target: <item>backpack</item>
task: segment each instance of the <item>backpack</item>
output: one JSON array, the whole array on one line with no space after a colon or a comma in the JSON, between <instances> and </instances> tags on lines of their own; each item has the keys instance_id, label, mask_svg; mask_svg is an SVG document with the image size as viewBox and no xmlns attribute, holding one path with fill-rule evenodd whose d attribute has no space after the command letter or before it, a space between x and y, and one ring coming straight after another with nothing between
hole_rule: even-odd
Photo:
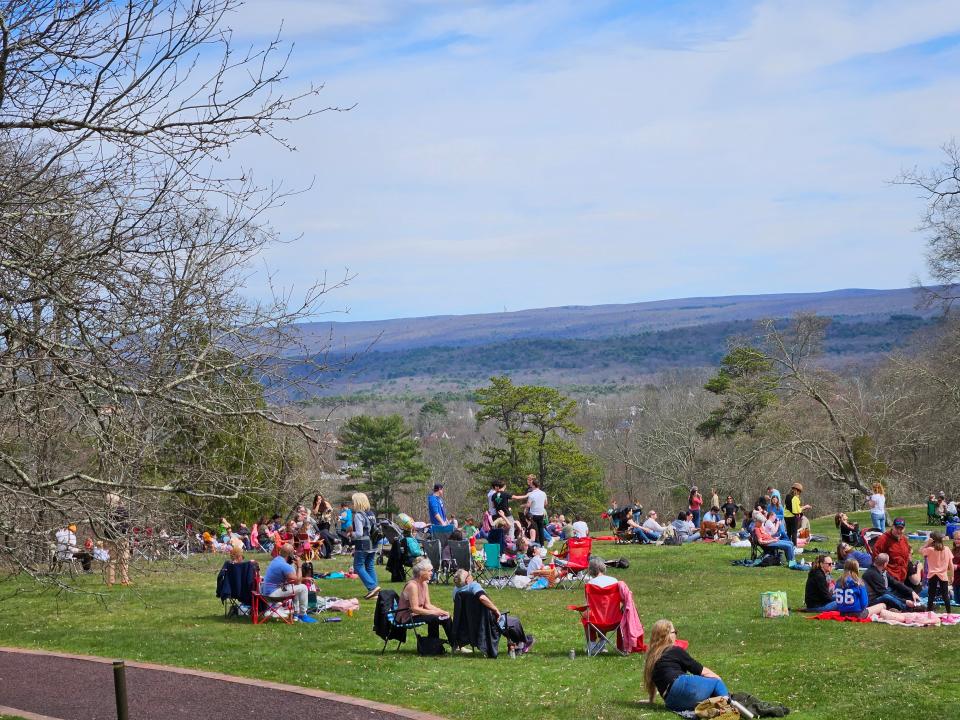
<instances>
[{"instance_id":1,"label":"backpack","mask_svg":"<svg viewBox=\"0 0 960 720\"><path fill-rule=\"evenodd\" d=\"M384 537L381 525L372 511L365 512L366 524L369 529L369 535L372 547L375 547L380 544Z\"/></svg>"},{"instance_id":2,"label":"backpack","mask_svg":"<svg viewBox=\"0 0 960 720\"><path fill-rule=\"evenodd\" d=\"M764 555L758 565L760 567L781 566L781 558L780 553L770 553Z\"/></svg>"},{"instance_id":3,"label":"backpack","mask_svg":"<svg viewBox=\"0 0 960 720\"><path fill-rule=\"evenodd\" d=\"M682 538L681 538L674 527L668 526L664 531L662 536L664 545L679 546L683 544Z\"/></svg>"}]
</instances>

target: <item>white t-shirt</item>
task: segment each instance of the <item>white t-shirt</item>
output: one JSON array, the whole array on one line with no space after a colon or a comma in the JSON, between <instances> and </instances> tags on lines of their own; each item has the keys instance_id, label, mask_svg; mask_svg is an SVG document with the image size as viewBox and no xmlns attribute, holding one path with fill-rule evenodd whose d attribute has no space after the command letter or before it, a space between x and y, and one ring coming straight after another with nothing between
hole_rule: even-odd
<instances>
[{"instance_id":1,"label":"white t-shirt","mask_svg":"<svg viewBox=\"0 0 960 720\"><path fill-rule=\"evenodd\" d=\"M879 493L875 493L869 498L873 505L870 512L879 514L885 512L885 496Z\"/></svg>"},{"instance_id":2,"label":"white t-shirt","mask_svg":"<svg viewBox=\"0 0 960 720\"><path fill-rule=\"evenodd\" d=\"M495 490L491 488L487 494L488 504L488 509L491 516L494 517L496 516L496 511L493 502L493 497L495 494Z\"/></svg>"},{"instance_id":3,"label":"white t-shirt","mask_svg":"<svg viewBox=\"0 0 960 720\"><path fill-rule=\"evenodd\" d=\"M587 584L592 584L599 587L606 587L617 583L617 579L611 576L603 574L589 580Z\"/></svg>"},{"instance_id":4,"label":"white t-shirt","mask_svg":"<svg viewBox=\"0 0 960 720\"><path fill-rule=\"evenodd\" d=\"M533 556L527 559L526 570L528 575L532 575L536 571L542 570L544 566L542 558L538 554L534 554Z\"/></svg>"},{"instance_id":5,"label":"white t-shirt","mask_svg":"<svg viewBox=\"0 0 960 720\"><path fill-rule=\"evenodd\" d=\"M644 522L642 526L643 528L651 531L658 532L662 533L665 528L652 518L647 518Z\"/></svg>"},{"instance_id":6,"label":"white t-shirt","mask_svg":"<svg viewBox=\"0 0 960 720\"><path fill-rule=\"evenodd\" d=\"M529 512L530 515L541 516L545 515L545 510L547 499L546 493L541 489L537 488L528 492Z\"/></svg>"},{"instance_id":7,"label":"white t-shirt","mask_svg":"<svg viewBox=\"0 0 960 720\"><path fill-rule=\"evenodd\" d=\"M581 520L573 523L572 526L574 533L574 537L587 537L589 534L589 529L587 523Z\"/></svg>"}]
</instances>

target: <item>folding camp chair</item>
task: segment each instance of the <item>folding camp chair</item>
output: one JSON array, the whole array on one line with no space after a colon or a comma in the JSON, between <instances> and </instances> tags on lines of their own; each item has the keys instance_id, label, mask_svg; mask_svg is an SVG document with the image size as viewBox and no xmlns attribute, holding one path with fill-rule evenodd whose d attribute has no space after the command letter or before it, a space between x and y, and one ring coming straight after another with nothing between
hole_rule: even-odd
<instances>
[{"instance_id":1,"label":"folding camp chair","mask_svg":"<svg viewBox=\"0 0 960 720\"><path fill-rule=\"evenodd\" d=\"M468 540L450 540L442 552L442 559L441 564L447 576L452 576L458 570L463 569L469 571L471 570L471 557L470 544Z\"/></svg>"},{"instance_id":2,"label":"folding camp chair","mask_svg":"<svg viewBox=\"0 0 960 720\"><path fill-rule=\"evenodd\" d=\"M398 643L396 650L398 651L407 638L407 630L413 630L415 636L417 636L416 628L427 624L421 620L414 620L407 622L398 622L396 618L399 601L399 596L392 590L382 590L378 597L374 613L374 632L385 641L380 655L385 652L388 642L395 639Z\"/></svg>"},{"instance_id":3,"label":"folding camp chair","mask_svg":"<svg viewBox=\"0 0 960 720\"><path fill-rule=\"evenodd\" d=\"M503 582L505 579L500 572L503 568L500 562L500 556L501 548L499 544L486 543L483 547L484 559L483 572L483 576L488 586L503 587Z\"/></svg>"},{"instance_id":4,"label":"folding camp chair","mask_svg":"<svg viewBox=\"0 0 960 720\"><path fill-rule=\"evenodd\" d=\"M442 552L441 544L439 540L427 540L422 543L423 550L426 556L429 560L434 569L430 582L433 583L441 582L442 574L441 556Z\"/></svg>"},{"instance_id":5,"label":"folding camp chair","mask_svg":"<svg viewBox=\"0 0 960 720\"><path fill-rule=\"evenodd\" d=\"M623 641L611 643L607 633L616 632L618 641L620 637L619 632L623 615L621 607L620 589L616 583L601 587L587 582L584 587L586 605L580 606L568 605L568 609L581 613L581 622L584 629L587 655L593 657L604 651L609 645L622 655L630 654L619 648Z\"/></svg>"},{"instance_id":6,"label":"folding camp chair","mask_svg":"<svg viewBox=\"0 0 960 720\"><path fill-rule=\"evenodd\" d=\"M258 586L259 566L255 561L248 560L238 563L228 561L223 564L218 574L217 583L217 597L223 602L225 618L238 617L248 615L252 617L253 593Z\"/></svg>"},{"instance_id":7,"label":"folding camp chair","mask_svg":"<svg viewBox=\"0 0 960 720\"><path fill-rule=\"evenodd\" d=\"M252 593L252 602L251 617L253 624L263 624L271 618L277 619L287 624L293 624L295 615L293 603L295 596L293 592L279 596L269 596L261 593L261 578L258 571L255 577L254 585L255 589Z\"/></svg>"},{"instance_id":8,"label":"folding camp chair","mask_svg":"<svg viewBox=\"0 0 960 720\"><path fill-rule=\"evenodd\" d=\"M570 538L567 542L567 556L564 561L559 559L556 563L558 570L556 588L575 588L584 584L584 574L588 567L590 555L592 550L592 538Z\"/></svg>"}]
</instances>

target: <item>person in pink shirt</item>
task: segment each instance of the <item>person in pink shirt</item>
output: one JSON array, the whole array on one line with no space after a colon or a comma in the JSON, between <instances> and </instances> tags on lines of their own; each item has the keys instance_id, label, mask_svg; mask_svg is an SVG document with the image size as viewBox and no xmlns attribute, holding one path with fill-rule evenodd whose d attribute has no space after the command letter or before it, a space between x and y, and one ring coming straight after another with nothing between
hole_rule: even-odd
<instances>
[{"instance_id":1,"label":"person in pink shirt","mask_svg":"<svg viewBox=\"0 0 960 720\"><path fill-rule=\"evenodd\" d=\"M703 499L696 486L693 486L690 491L688 502L689 511L693 513L693 523L698 528L700 527L701 513L701 507L703 503Z\"/></svg>"},{"instance_id":2,"label":"person in pink shirt","mask_svg":"<svg viewBox=\"0 0 960 720\"><path fill-rule=\"evenodd\" d=\"M928 611L932 611L936 597L939 595L944 601L946 612L950 613L951 608L950 589L953 578L953 557L951 551L945 547L943 534L939 532L933 532L920 551L927 561L928 584L928 594L927 607Z\"/></svg>"}]
</instances>

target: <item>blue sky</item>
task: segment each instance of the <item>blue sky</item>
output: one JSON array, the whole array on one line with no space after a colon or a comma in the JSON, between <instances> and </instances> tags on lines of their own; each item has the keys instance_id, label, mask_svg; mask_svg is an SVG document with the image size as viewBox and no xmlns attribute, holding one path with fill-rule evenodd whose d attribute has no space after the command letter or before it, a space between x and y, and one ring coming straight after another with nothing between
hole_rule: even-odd
<instances>
[{"instance_id":1,"label":"blue sky","mask_svg":"<svg viewBox=\"0 0 960 720\"><path fill-rule=\"evenodd\" d=\"M351 284L329 295L324 310L348 312L340 320L501 311L545 306L634 302L675 297L826 290L847 287L903 287L924 273L923 236L914 231L924 204L912 190L889 183L902 169L937 163L941 145L960 133L960 11L954 1L808 2L466 2L423 0L254 0L227 21L241 42L259 43L277 32L294 45L290 83L324 82L323 104L357 107L347 113L324 113L289 129L298 152L288 153L267 142L247 142L232 155L262 179L311 188L270 213L269 220L286 242L258 258L247 288L252 297L265 295L268 279L297 293L318 277L354 274Z\"/></svg>"}]
</instances>

